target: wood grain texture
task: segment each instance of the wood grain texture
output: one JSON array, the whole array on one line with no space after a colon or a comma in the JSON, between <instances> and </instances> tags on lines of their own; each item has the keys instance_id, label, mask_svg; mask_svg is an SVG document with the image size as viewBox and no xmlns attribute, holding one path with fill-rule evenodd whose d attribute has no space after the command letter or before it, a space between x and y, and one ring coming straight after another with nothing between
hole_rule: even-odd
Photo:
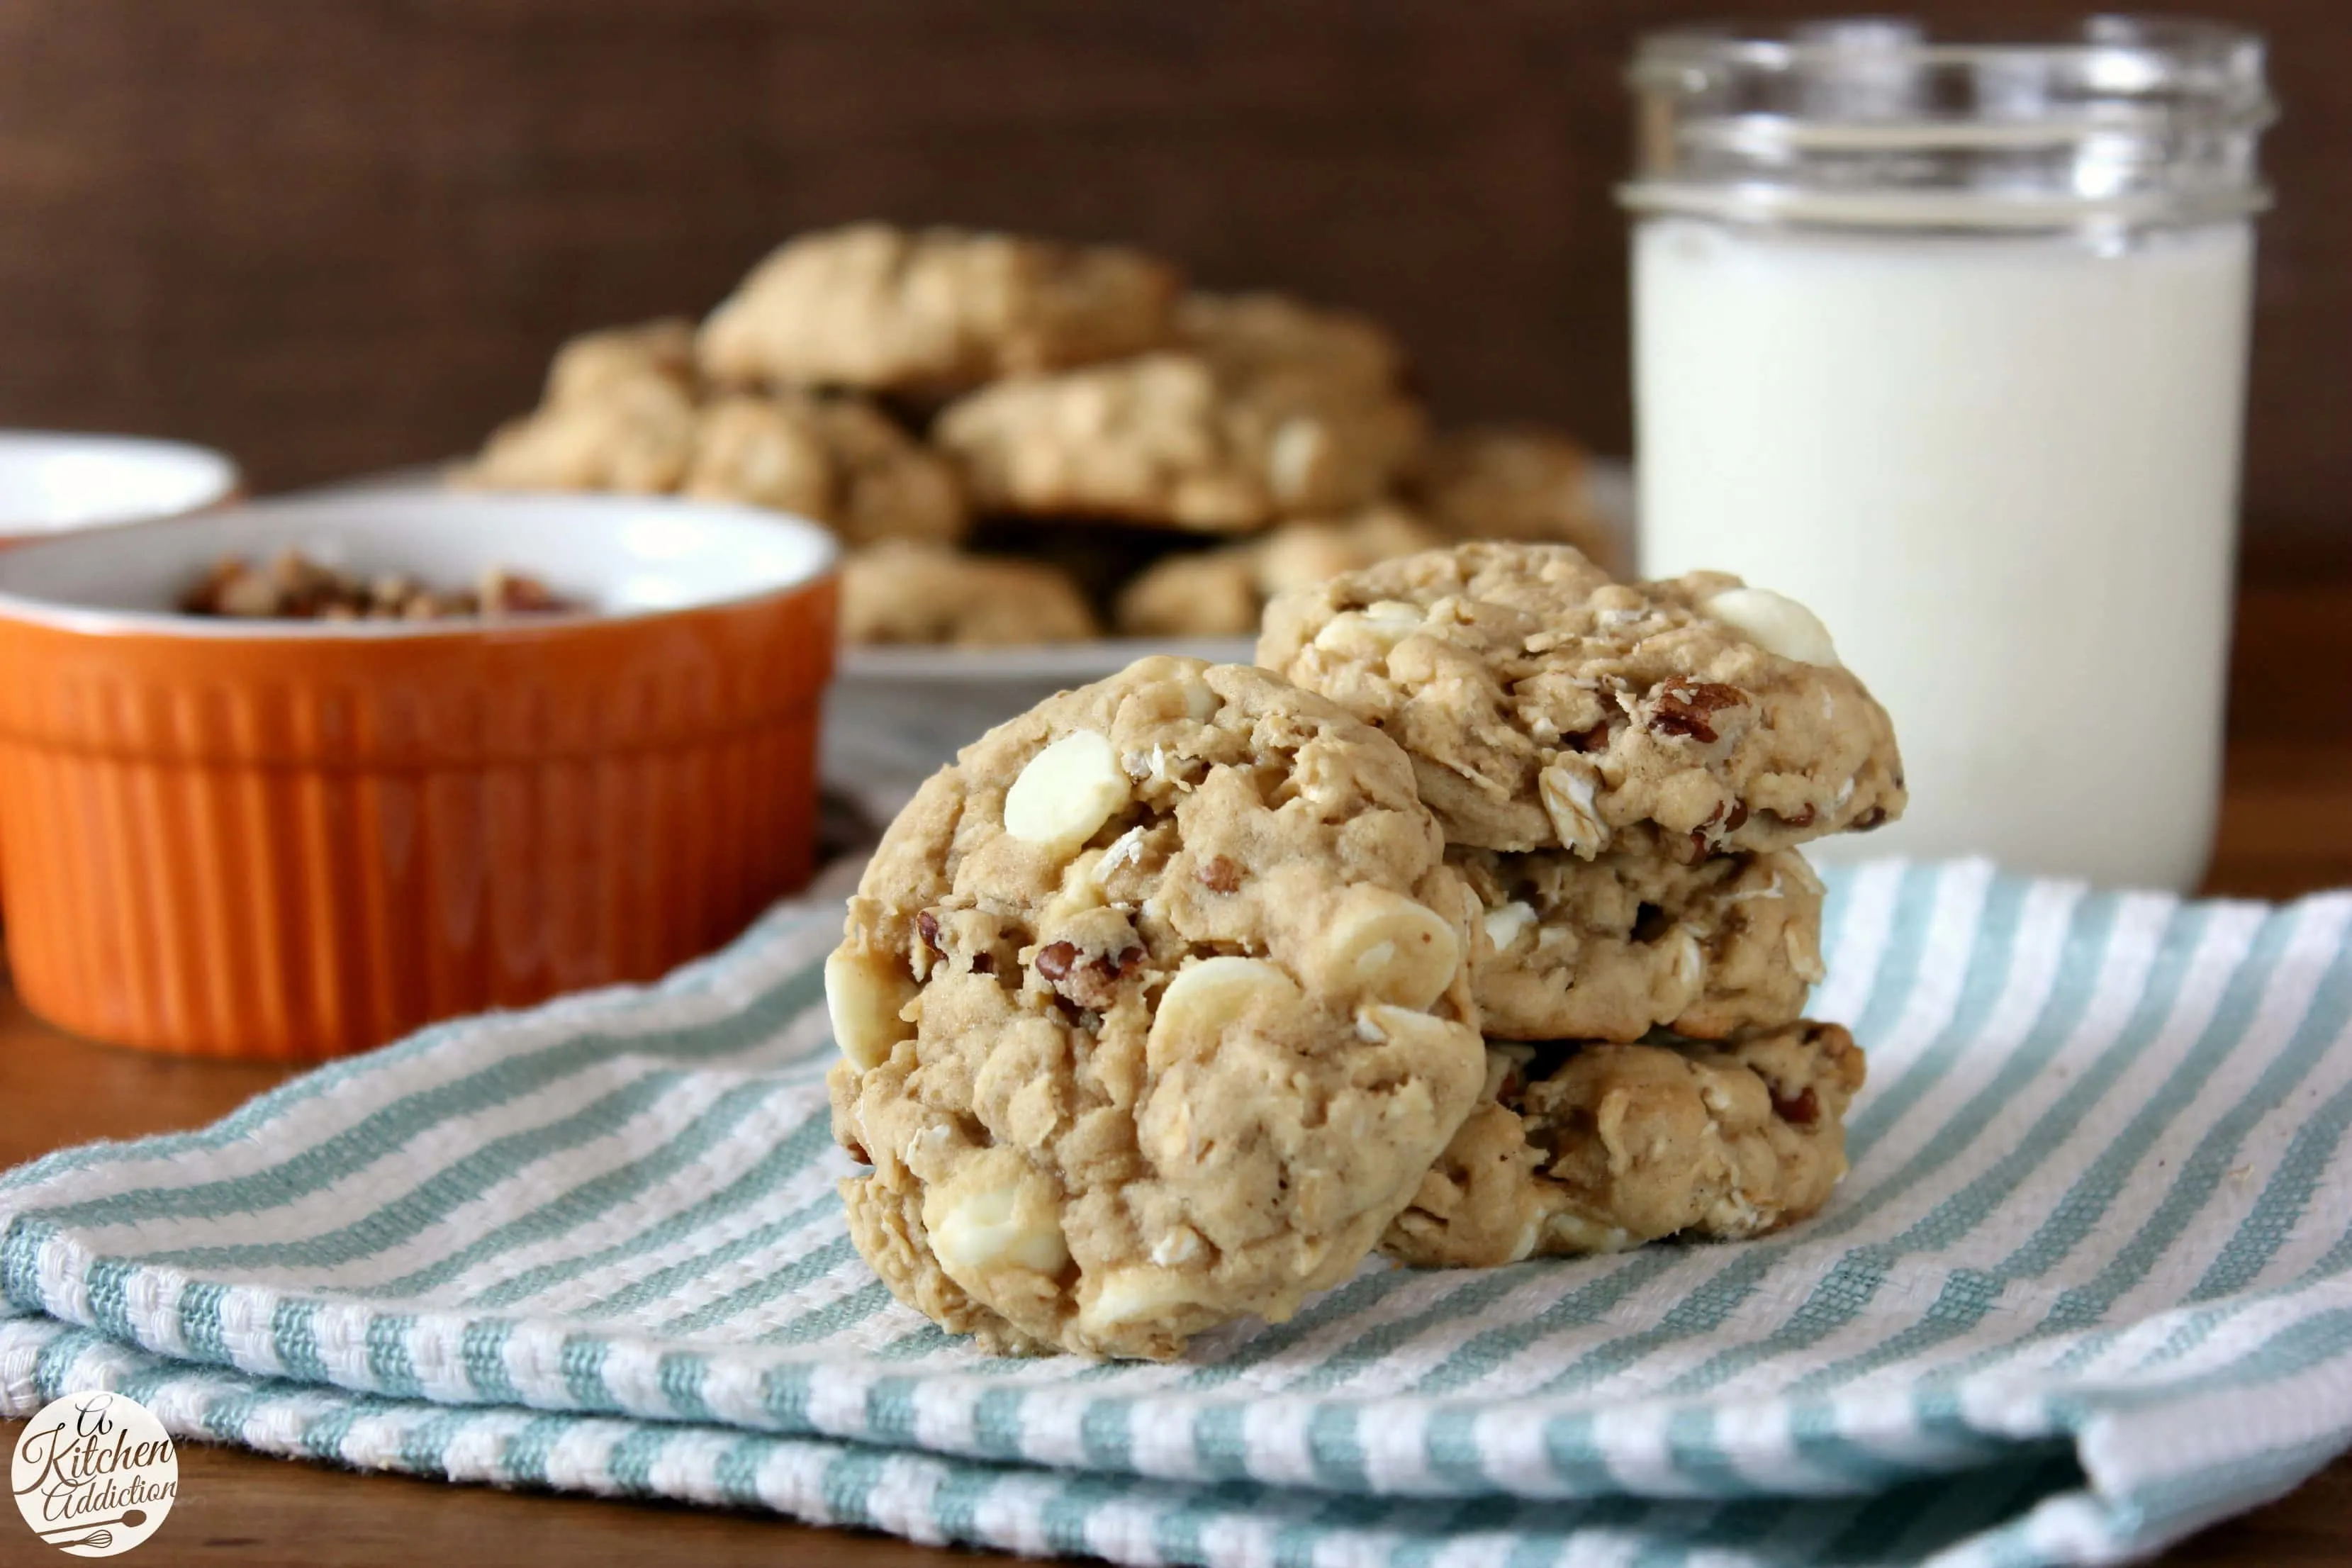
<instances>
[{"instance_id":1,"label":"wood grain texture","mask_svg":"<svg viewBox=\"0 0 2352 1568\"><path fill-rule=\"evenodd\" d=\"M233 449L268 489L468 449L497 418L528 403L550 347L579 327L707 306L772 242L794 229L873 215L1137 239L1178 256L1211 284L1279 284L1375 311L1403 331L1443 412L1563 420L1608 451L1628 447L1624 235L1609 194L1627 158L1621 61L1638 29L1699 14L1778 18L1822 10L1805 0L1307 0L1277 7L1226 0L0 0L0 421L184 434ZM2352 34L2339 0L2237 0L2230 13L2271 33L2286 119L2268 145L2282 205L2263 231L2248 500L2259 554L2352 554ZM1986 22L2047 12L2040 0L1977 0L1932 9Z\"/></svg>"},{"instance_id":2,"label":"wood grain texture","mask_svg":"<svg viewBox=\"0 0 2352 1568\"><path fill-rule=\"evenodd\" d=\"M255 1568L362 1568L427 1562L614 1568L646 1563L844 1565L847 1568L940 1568L1002 1557L929 1550L879 1536L811 1529L765 1516L461 1488L192 1447L183 1449L183 1497L165 1530L139 1551L142 1567L233 1563ZM2352 882L2352 688L2339 679L2352 665L2352 579L2255 590L2240 598L2226 797L2210 891L2278 898ZM0 1169L69 1143L200 1126L288 1076L286 1068L152 1058L79 1042L43 1025L0 988ZM2186 1543L2167 1560L2244 1568L2352 1561L2352 1459L2344 1459L2283 1501L2218 1527ZM14 1521L0 1515L0 1562L15 1562ZM0 1448L13 1448L16 1424L0 1423Z\"/></svg>"}]
</instances>

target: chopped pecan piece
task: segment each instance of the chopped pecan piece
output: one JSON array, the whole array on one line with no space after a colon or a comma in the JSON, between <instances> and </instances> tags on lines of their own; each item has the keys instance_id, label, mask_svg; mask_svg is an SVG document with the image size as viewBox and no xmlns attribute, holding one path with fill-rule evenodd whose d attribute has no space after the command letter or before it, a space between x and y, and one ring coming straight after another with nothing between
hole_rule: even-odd
<instances>
[{"instance_id":1,"label":"chopped pecan piece","mask_svg":"<svg viewBox=\"0 0 2352 1568\"><path fill-rule=\"evenodd\" d=\"M1784 1098L1776 1091L1772 1096L1773 1110L1780 1119L1797 1126L1811 1126L1819 1120L1820 1109L1815 1089L1808 1086L1793 1098Z\"/></svg>"},{"instance_id":2,"label":"chopped pecan piece","mask_svg":"<svg viewBox=\"0 0 2352 1568\"><path fill-rule=\"evenodd\" d=\"M1047 944L1034 956L1034 969L1060 995L1081 1007L1097 1012L1108 1010L1115 1001L1117 984L1139 963L1145 955L1141 946L1131 946L1115 954L1088 958L1074 944L1066 941Z\"/></svg>"},{"instance_id":3,"label":"chopped pecan piece","mask_svg":"<svg viewBox=\"0 0 2352 1568\"><path fill-rule=\"evenodd\" d=\"M945 956L945 950L941 942L940 925L936 916L931 910L926 910L918 913L915 922L919 938L925 947L936 954Z\"/></svg>"},{"instance_id":4,"label":"chopped pecan piece","mask_svg":"<svg viewBox=\"0 0 2352 1568\"><path fill-rule=\"evenodd\" d=\"M1237 890L1241 884L1243 873L1240 867L1225 857L1220 855L1212 857L1199 867L1195 873L1196 879L1212 892L1228 894Z\"/></svg>"},{"instance_id":5,"label":"chopped pecan piece","mask_svg":"<svg viewBox=\"0 0 2352 1568\"><path fill-rule=\"evenodd\" d=\"M1748 696L1738 689L1726 684L1679 679L1662 683L1655 691L1649 728L1655 733L1694 739L1703 743L1713 743L1719 737L1709 719L1717 710L1744 705Z\"/></svg>"}]
</instances>

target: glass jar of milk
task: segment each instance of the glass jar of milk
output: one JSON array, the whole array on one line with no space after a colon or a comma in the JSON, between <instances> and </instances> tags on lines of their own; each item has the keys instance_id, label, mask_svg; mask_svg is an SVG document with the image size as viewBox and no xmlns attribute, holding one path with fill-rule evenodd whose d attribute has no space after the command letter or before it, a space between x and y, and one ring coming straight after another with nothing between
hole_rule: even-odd
<instances>
[{"instance_id":1,"label":"glass jar of milk","mask_svg":"<svg viewBox=\"0 0 2352 1568\"><path fill-rule=\"evenodd\" d=\"M2020 869L2186 889L2206 866L2216 813L2252 255L2252 216L2266 205L2253 152L2271 113L2258 38L2210 24L2099 17L2057 41L1957 44L1891 19L1822 23L1769 37L1681 30L1645 38L1631 71L1640 107L1638 167L1622 197L1633 212L1639 501L1644 574L1721 567L1810 605L1896 721L1913 800L1906 818L1879 834L1822 845L1830 854L1988 855Z\"/></svg>"}]
</instances>

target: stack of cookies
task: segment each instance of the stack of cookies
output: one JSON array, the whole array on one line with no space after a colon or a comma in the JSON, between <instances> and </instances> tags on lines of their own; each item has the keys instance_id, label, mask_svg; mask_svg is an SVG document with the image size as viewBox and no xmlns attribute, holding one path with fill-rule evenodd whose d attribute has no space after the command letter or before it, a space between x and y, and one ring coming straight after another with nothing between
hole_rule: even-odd
<instances>
[{"instance_id":1,"label":"stack of cookies","mask_svg":"<svg viewBox=\"0 0 2352 1568\"><path fill-rule=\"evenodd\" d=\"M1129 248L865 224L796 238L768 258L698 327L679 319L588 334L565 345L551 365L541 407L497 432L460 481L496 488L667 493L772 507L825 522L849 548L843 620L852 641L1044 643L1102 635L1229 637L1253 634L1266 601L1291 587L1457 538L1556 539L1604 550L1608 535L1586 504L1580 451L1566 437L1533 431L1473 430L1430 438L1397 342L1366 318L1274 295L1190 292L1175 266Z\"/></svg>"},{"instance_id":2,"label":"stack of cookies","mask_svg":"<svg viewBox=\"0 0 2352 1568\"><path fill-rule=\"evenodd\" d=\"M1391 561L1282 595L1266 614L1258 669L1154 658L995 729L929 782L890 829L863 880L826 982L842 1060L832 1076L836 1137L866 1172L842 1184L855 1244L899 1299L993 1350L1170 1358L1195 1333L1244 1316L1279 1320L1380 1250L1407 1265L1475 1267L1620 1249L1664 1237L1749 1238L1811 1215L1843 1172L1843 1116L1863 1079L1863 1058L1843 1029L1801 1016L1820 963L1821 888L1795 847L1807 838L1887 821L1906 798L1890 723L1801 605L1717 574L1623 584L1563 545L1467 544Z\"/></svg>"}]
</instances>

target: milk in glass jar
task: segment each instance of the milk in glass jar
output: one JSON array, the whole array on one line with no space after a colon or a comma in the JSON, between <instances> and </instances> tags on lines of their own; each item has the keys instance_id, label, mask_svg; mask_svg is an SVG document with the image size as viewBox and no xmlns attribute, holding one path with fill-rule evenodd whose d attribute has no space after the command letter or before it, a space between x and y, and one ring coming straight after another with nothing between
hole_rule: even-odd
<instances>
[{"instance_id":1,"label":"milk in glass jar","mask_svg":"<svg viewBox=\"0 0 2352 1568\"><path fill-rule=\"evenodd\" d=\"M1721 567L1808 604L1897 722L1913 802L1906 819L1877 834L1822 845L1826 854L1991 855L2011 868L2117 884L2188 889L2206 866L2216 813L2253 247L2252 218L2265 204L2254 148L2272 113L2259 39L2213 24L2100 17L2043 42L1952 41L1899 19L1819 23L1768 37L1686 29L1645 38L1631 71L1639 103L1638 167L1632 181L1639 500L1644 574Z\"/></svg>"}]
</instances>

